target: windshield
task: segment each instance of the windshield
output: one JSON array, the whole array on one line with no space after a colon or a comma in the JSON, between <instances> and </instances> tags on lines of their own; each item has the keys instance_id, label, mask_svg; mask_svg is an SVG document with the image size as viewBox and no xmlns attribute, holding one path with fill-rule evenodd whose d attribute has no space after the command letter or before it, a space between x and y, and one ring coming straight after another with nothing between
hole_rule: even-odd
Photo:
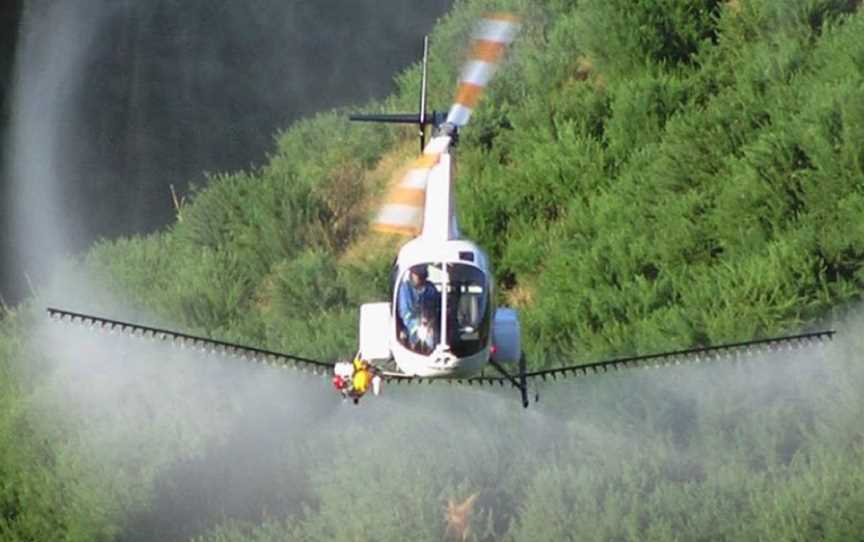
<instances>
[{"instance_id":1,"label":"windshield","mask_svg":"<svg viewBox=\"0 0 864 542\"><path fill-rule=\"evenodd\" d=\"M459 357L463 357L475 354L484 348L488 342L490 323L490 307L486 276L479 268L463 264L448 264L448 290L447 309L448 315L447 338L452 352Z\"/></svg>"},{"instance_id":2,"label":"windshield","mask_svg":"<svg viewBox=\"0 0 864 542\"><path fill-rule=\"evenodd\" d=\"M446 333L447 343L456 356L462 357L478 353L488 342L490 319L490 305L486 277L478 268L463 264L447 264L445 276L443 264L432 263L413 266L402 275L397 291L396 308L397 337L401 345L417 353L430 354L441 341L442 334ZM446 306L446 323L441 320L442 309ZM446 304L442 298L442 293L447 290Z\"/></svg>"}]
</instances>

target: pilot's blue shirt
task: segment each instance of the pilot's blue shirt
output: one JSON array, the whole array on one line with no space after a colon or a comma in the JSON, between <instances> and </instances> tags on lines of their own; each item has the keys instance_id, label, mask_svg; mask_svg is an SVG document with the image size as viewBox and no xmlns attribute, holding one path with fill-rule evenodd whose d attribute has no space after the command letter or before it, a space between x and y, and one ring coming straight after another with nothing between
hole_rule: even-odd
<instances>
[{"instance_id":1,"label":"pilot's blue shirt","mask_svg":"<svg viewBox=\"0 0 864 542\"><path fill-rule=\"evenodd\" d=\"M400 286L398 298L398 304L399 314L410 335L415 333L419 326L421 314L421 309L425 304L430 303L436 307L438 303L438 293L434 286L428 281L419 289L414 287L410 280L406 280Z\"/></svg>"}]
</instances>

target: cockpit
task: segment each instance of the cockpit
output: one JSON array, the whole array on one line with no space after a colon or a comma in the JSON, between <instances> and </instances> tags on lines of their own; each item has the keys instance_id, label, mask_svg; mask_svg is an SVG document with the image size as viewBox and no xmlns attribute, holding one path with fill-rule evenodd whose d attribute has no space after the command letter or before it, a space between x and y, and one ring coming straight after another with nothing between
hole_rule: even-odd
<instances>
[{"instance_id":1,"label":"cockpit","mask_svg":"<svg viewBox=\"0 0 864 542\"><path fill-rule=\"evenodd\" d=\"M412 266L399 277L395 303L397 335L401 345L417 354L430 355L443 341L454 355L461 357L473 355L480 351L488 344L491 316L491 307L487 277L478 267L459 263L429 263Z\"/></svg>"}]
</instances>

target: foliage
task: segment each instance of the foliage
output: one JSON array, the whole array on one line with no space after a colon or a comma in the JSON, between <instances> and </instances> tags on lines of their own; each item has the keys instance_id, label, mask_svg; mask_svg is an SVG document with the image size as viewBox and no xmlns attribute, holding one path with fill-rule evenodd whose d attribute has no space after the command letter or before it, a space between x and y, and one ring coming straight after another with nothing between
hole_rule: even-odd
<instances>
[{"instance_id":1,"label":"foliage","mask_svg":"<svg viewBox=\"0 0 864 542\"><path fill-rule=\"evenodd\" d=\"M522 35L461 139L457 188L462 228L493 255L500 301L521 309L524 343L532 366L774 335L812 324L860 299L864 281L864 14L854 1L822 0L548 2L464 0L439 22L432 37L430 106L447 105L465 49L441 44L465 43L477 14L492 8L524 13ZM143 414L121 401L114 426L93 400L68 406L63 390L70 377L50 355L29 349L27 339L42 317L28 304L0 320L0 539L130 540L152 504L198 505L201 525L186 525L164 536L205 540L440 539L446 535L441 504L479 494L470 534L473 539L758 540L850 539L863 529L860 338L826 370L801 375L781 364L714 384L711 378L672 372L662 382L648 376L612 377L548 393L542 415L513 416L513 403L482 392L397 391L371 410L331 413L312 432L279 424L309 425L304 408L255 403L257 391L232 399L245 377L231 373L217 390L196 389L213 367L160 380L159 373L191 362L177 353L159 354L160 368L145 372L176 398ZM370 240L365 228L381 188L381 171L413 135L409 131L351 124L336 111L296 123L278 136L277 152L258 170L211 176L184 209L184 221L153 235L102 242L64 271L97 280L103 293L81 304L139 315L193 332L324 359L346 357L356 348L357 304L386 298L391 250ZM258 423L271 440L255 449L255 459L285 485L245 508L229 501L229 489L203 476L201 491L213 497L188 499L171 475L215 462L231 472L233 446L246 458ZM397 93L368 108L399 112L417 104L419 65L397 76ZM112 451L104 464L93 459L95 442ZM51 414L79 408L89 416L53 419ZM141 383L127 382L123 390L138 398ZM132 365L135 358L120 347L116 358ZM287 385L268 371L267 382Z\"/></svg>"}]
</instances>

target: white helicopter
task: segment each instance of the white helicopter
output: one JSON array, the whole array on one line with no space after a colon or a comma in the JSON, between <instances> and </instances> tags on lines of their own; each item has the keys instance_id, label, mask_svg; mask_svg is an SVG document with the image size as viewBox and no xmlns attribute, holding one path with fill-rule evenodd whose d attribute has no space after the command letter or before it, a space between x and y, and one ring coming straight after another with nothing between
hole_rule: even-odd
<instances>
[{"instance_id":1,"label":"white helicopter","mask_svg":"<svg viewBox=\"0 0 864 542\"><path fill-rule=\"evenodd\" d=\"M419 125L422 153L399 183L392 188L373 225L378 232L416 235L400 249L392 274L392 293L390 302L363 304L360 311L360 358L380 363L392 360L404 376L449 377L477 374L488 362L511 363L521 359L519 322L516 311L508 308L494 309L493 278L488 257L479 245L461 235L458 224L454 193L454 150L460 129L465 126L506 48L514 38L519 26L516 18L506 13L486 16L476 30L471 55L463 70L455 102L446 116L426 113L426 65L429 41L425 39L420 110L418 115L352 115L351 120L359 121L415 123ZM433 126L433 137L424 145L426 125Z\"/></svg>"},{"instance_id":2,"label":"white helicopter","mask_svg":"<svg viewBox=\"0 0 864 542\"><path fill-rule=\"evenodd\" d=\"M453 151L461 128L466 126L508 45L512 42L520 26L517 18L509 14L486 15L477 27L469 59L463 69L455 102L447 114L426 112L426 69L429 40L424 40L423 72L419 114L352 114L351 120L359 121L418 124L422 153L413 163L407 174L393 187L373 224L375 231L413 236L399 251L391 275L392 292L389 302L370 303L360 306L359 350L353 362L332 363L193 335L54 308L47 309L53 319L82 324L108 332L118 330L139 336L241 357L266 364L310 370L318 374L331 375L338 392L356 403L370 388L377 396L382 382L407 383L438 381L467 384L510 385L520 391L523 407L529 406L528 385L531 381L648 365L656 366L739 356L786 345L796 347L832 338L833 330L578 364L528 372L521 348L520 324L516 309L494 307L494 283L489 258L479 245L461 236L455 207ZM425 143L425 127L434 129L430 141ZM499 374L491 377L483 372L489 366ZM516 364L515 375L507 368Z\"/></svg>"}]
</instances>

